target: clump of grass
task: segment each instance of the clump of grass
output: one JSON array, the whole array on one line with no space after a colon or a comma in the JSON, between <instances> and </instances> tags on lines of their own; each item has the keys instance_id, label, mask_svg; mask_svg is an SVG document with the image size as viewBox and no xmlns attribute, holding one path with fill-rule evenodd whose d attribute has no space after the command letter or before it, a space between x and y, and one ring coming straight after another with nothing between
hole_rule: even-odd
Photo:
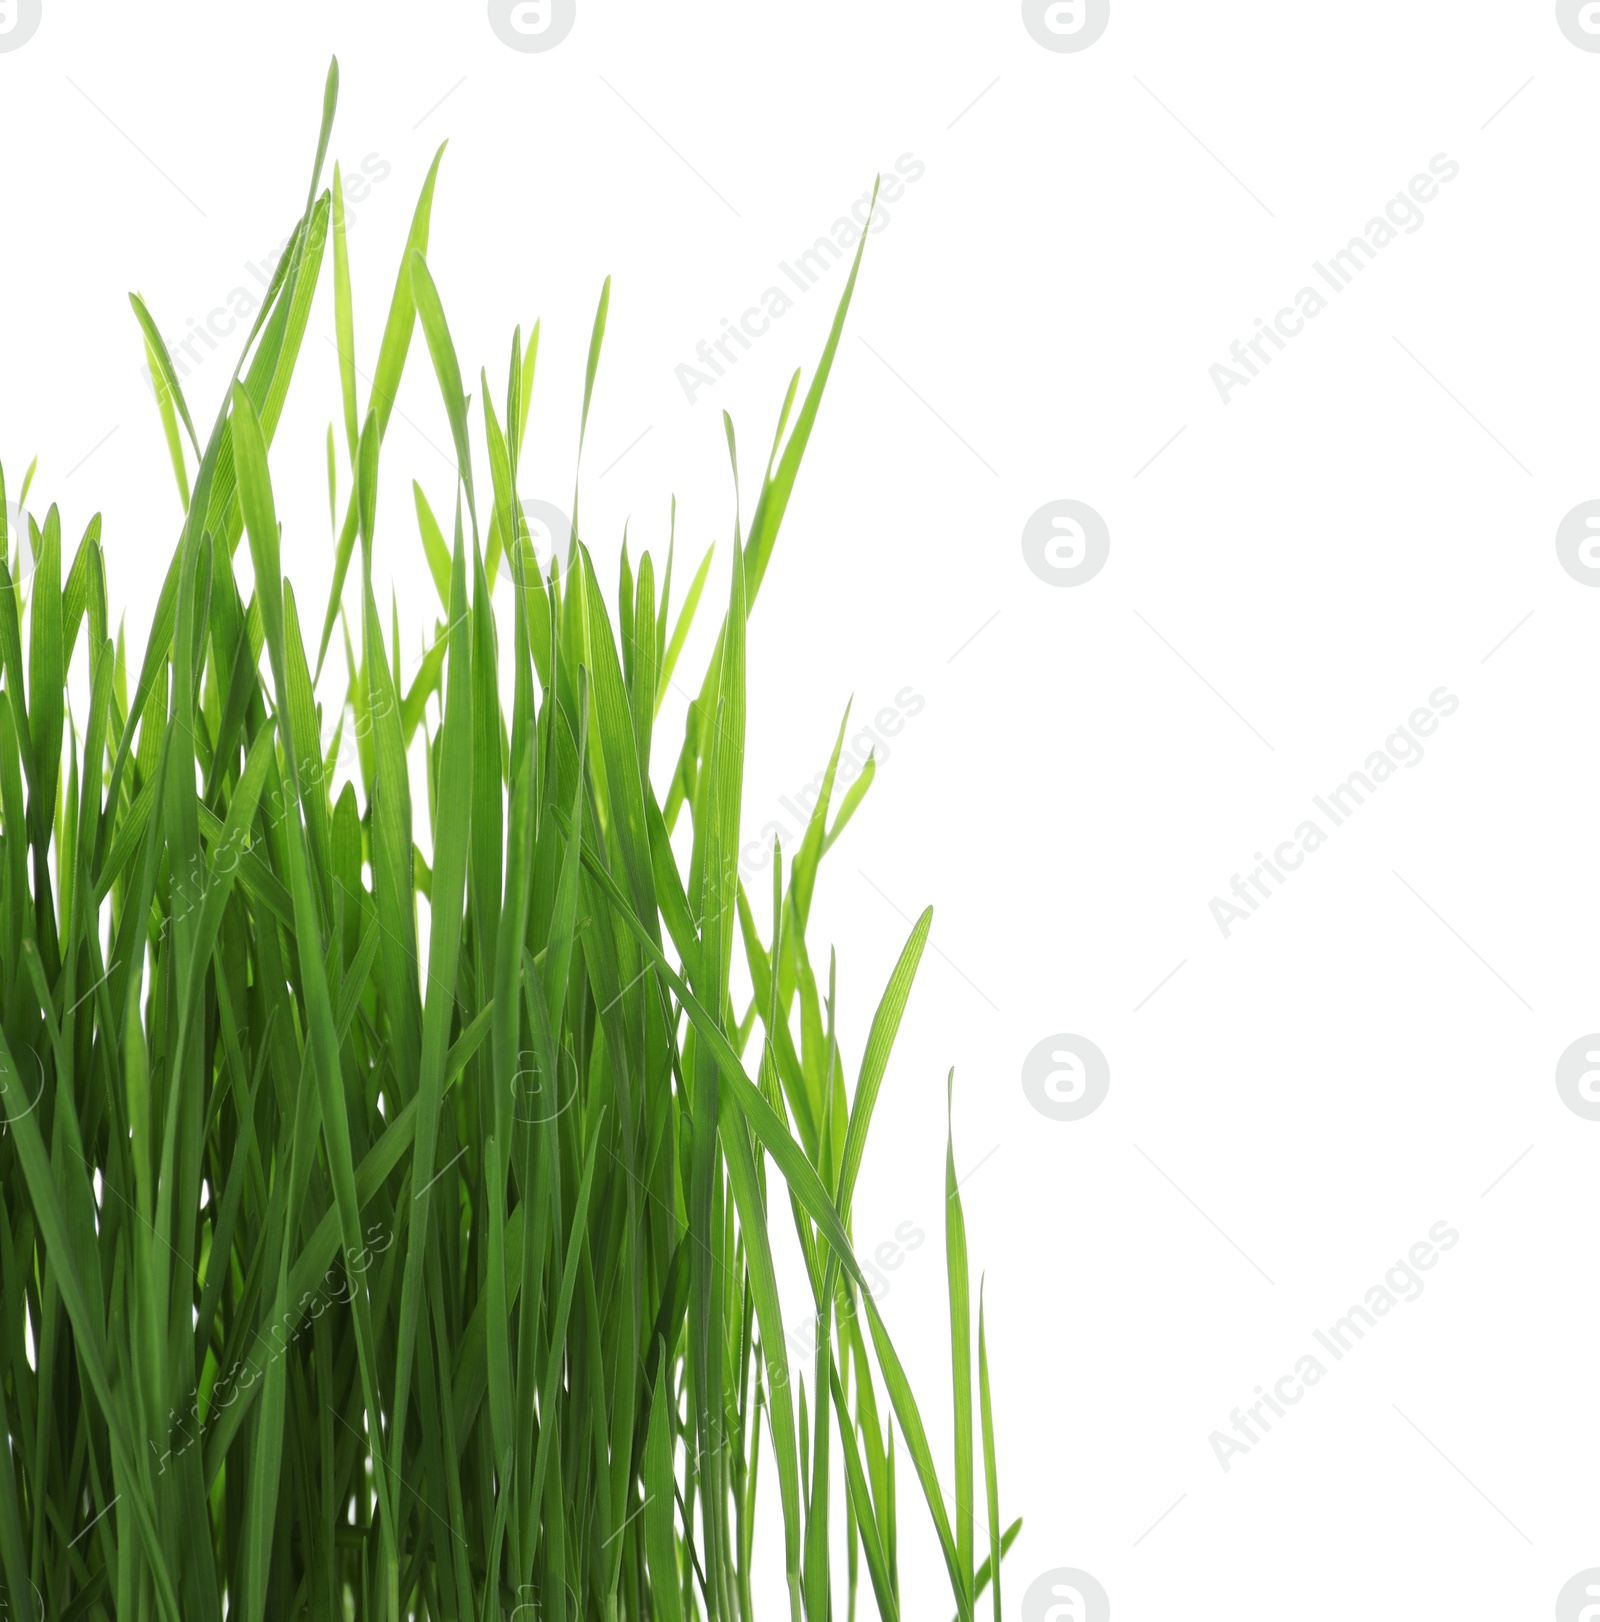
<instances>
[{"instance_id":1,"label":"clump of grass","mask_svg":"<svg viewBox=\"0 0 1600 1622\"><path fill-rule=\"evenodd\" d=\"M0 1564L11 1617L154 1619L749 1619L759 1460L776 1475L791 1618L853 1617L862 1567L881 1617L899 1616L897 1451L915 1472L947 1562L958 1617L971 1619L1017 1527L1001 1534L982 1309L976 1351L988 1556L978 1564L970 1301L962 1207L946 1160L955 1452L951 1514L910 1386L850 1248L850 1212L874 1107L931 923L923 913L882 995L852 1084L835 1035L835 977L820 988L806 934L820 862L863 798L871 768L835 803L836 744L809 827L764 896L748 897L737 875L748 625L839 343L861 250L807 393L791 383L748 527L736 521L727 612L661 800L652 782L656 716L706 579L709 553L674 618L673 562L623 556L613 621L576 521L562 561L540 574L516 488L539 336L512 339L503 394L481 373L479 445L427 246L438 157L422 189L361 419L339 177L319 193L338 84L333 69L308 200L208 437L201 441L156 325L135 297L185 517L137 671L111 621L98 516L66 565L59 511L0 541L0 1423ZM308 623L283 572L268 458L330 238L348 481L330 602ZM418 489L418 518L443 617L410 685L371 589L383 434L418 326L451 424L460 471L449 541ZM817 1347L809 1369L790 1364L770 1235L785 1190L812 1292ZM329 749L317 681L345 611L346 680ZM501 692L495 585L510 602L510 692ZM587 422L607 318L601 295L582 401ZM736 947L755 993L741 1015L731 988ZM354 782L335 771L346 727L356 739ZM671 846L682 816L693 826L687 871ZM427 805L413 804L410 766L426 759ZM68 714L69 677L88 704Z\"/></svg>"}]
</instances>

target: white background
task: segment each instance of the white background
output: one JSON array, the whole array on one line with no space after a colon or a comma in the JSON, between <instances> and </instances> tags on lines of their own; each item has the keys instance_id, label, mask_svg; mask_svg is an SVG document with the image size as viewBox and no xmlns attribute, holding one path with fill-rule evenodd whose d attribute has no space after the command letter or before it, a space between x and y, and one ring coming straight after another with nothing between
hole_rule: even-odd
<instances>
[{"instance_id":1,"label":"white background","mask_svg":"<svg viewBox=\"0 0 1600 1622\"><path fill-rule=\"evenodd\" d=\"M733 501L719 411L734 415L750 499L791 369L815 364L844 276L836 269L691 406L673 371L748 306L903 153L926 165L872 241L828 396L754 619L745 818L753 834L822 767L848 697L864 720L911 686L926 705L888 744L876 787L824 868L812 940L838 943L846 1050L853 1055L915 912L934 904L935 930L884 1092L855 1211L864 1250L909 1220L929 1237L893 1274L885 1303L949 1473L942 1213L944 1073L956 1066L955 1126L975 1271L985 1269L1005 1513L1027 1521L1005 1569L1008 1618L1039 1573L1069 1565L1095 1574L1118 1618L1547 1617L1570 1576L1599 1562L1593 1124L1557 1097L1556 1057L1599 1023L1594 731L1600 598L1560 569L1553 540L1562 514L1595 496L1599 60L1562 37L1550 4L1115 0L1105 36L1081 54L1043 50L1011 5L580 3L572 34L547 55L510 51L476 5L127 6L46 0L39 33L0 66L0 453L12 492L36 452L35 512L58 500L72 542L96 509L137 648L180 518L126 289L139 289L174 339L250 278L302 208L329 53L344 75L333 156L387 162L351 228L358 364L370 371L417 188L445 137L430 256L472 393L481 363L500 398L512 325L545 322L522 494L568 505L588 329L603 276L614 276L610 328L584 460L584 535L611 580L622 535L664 554L669 496L678 495L679 582L712 539L719 555L681 685L696 686L725 586ZM272 460L303 617L319 622L331 571L322 437L339 410L331 295L322 288ZM385 449L378 555L416 645L436 608L410 506L413 476L444 513L455 479L446 421L418 338ZM1461 1235L1425 1283L1226 1473L1208 1442L1441 1220ZM1460 707L1286 885L1225 940L1207 908L1443 685ZM1282 306L1440 152L1461 172L1271 366L1224 405L1207 371ZM1088 1036L1110 1059L1110 1097L1084 1121L1046 1120L1022 1094L1023 1056L1058 1031ZM1019 545L1028 514L1060 497L1090 503L1110 526L1109 564L1076 590L1036 579ZM942 1619L952 1606L909 1468L900 1471L907 1615ZM203 434L233 361L212 355L186 386ZM669 761L682 704L664 711L657 766Z\"/></svg>"}]
</instances>

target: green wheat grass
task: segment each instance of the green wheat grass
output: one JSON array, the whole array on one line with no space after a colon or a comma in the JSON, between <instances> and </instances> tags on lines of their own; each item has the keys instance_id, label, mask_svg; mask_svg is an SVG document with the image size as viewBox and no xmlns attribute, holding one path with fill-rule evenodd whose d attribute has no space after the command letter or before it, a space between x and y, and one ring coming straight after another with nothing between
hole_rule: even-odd
<instances>
[{"instance_id":1,"label":"green wheat grass","mask_svg":"<svg viewBox=\"0 0 1600 1622\"><path fill-rule=\"evenodd\" d=\"M820 863L871 785L872 767L836 796L842 729L805 835L773 862L771 894L746 894L736 865L746 727L747 628L815 421L860 268L860 249L808 390L792 381L747 524L735 519L729 592L713 654L674 754L653 733L709 571L708 551L674 616L673 561L623 555L612 615L576 520L561 557L541 573L516 491L539 339L512 337L502 393L481 373L475 421L427 251L439 156L425 177L361 416L340 180L320 191L338 87L333 66L306 204L208 436L200 438L156 322L133 298L185 517L141 658L112 625L98 515L68 560L57 508L8 535L0 473L0 1326L0 1563L8 1617L163 1622L382 1619L745 1622L755 1615L757 1481L778 1500L791 1622L900 1613L898 1480L910 1468L939 1539L959 1619L1000 1598L997 1568L1020 1523L1001 1533L983 1310L973 1346L965 1230L951 1157L946 1178L954 1459L942 1480L910 1385L850 1246L851 1212L869 1127L932 919L920 917L884 990L853 1076L835 1035L835 968L819 983L806 935ZM379 456L418 330L454 436L459 485L444 525L416 488L417 520L440 614L418 674L402 681L399 624L378 614L373 575ZM326 446L336 561L331 599L308 619L282 569L269 456L330 243L345 474L333 426ZM792 1220L809 1285L815 1356L790 1359L771 1233ZM609 283L594 322L581 409L586 425L605 333Z\"/></svg>"}]
</instances>

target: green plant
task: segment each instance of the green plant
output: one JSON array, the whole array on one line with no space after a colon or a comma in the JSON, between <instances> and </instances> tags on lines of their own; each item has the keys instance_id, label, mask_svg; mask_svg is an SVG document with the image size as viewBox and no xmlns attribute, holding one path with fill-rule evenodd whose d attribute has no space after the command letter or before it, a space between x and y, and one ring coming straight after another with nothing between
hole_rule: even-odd
<instances>
[{"instance_id":1,"label":"green plant","mask_svg":"<svg viewBox=\"0 0 1600 1622\"><path fill-rule=\"evenodd\" d=\"M438 157L426 176L360 423L340 179L318 194L338 87L333 68L308 199L208 439L201 442L156 325L135 296L185 518L135 680L109 613L98 516L65 568L59 511L0 542L0 1100L0 1431L0 1562L12 1616L143 1619L284 1618L748 1618L761 1431L777 1475L792 1618L835 1615L828 1528L845 1529L850 1615L862 1564L883 1617L898 1615L895 1448L909 1456L939 1532L960 1618L972 1615L1017 1527L1001 1536L982 1311L978 1373L989 1558L977 1565L969 1292L962 1211L949 1160L947 1214L956 1448L953 1516L947 1512L917 1405L849 1246L850 1210L871 1116L931 921L922 915L881 998L852 1088L834 1034L834 970L821 993L805 937L819 863L871 783L869 767L830 816L840 746L799 849L774 863L767 939L735 870L745 729L746 630L840 339L860 251L809 392L792 382L747 531L736 518L727 613L663 801L651 786L653 724L709 571L709 551L673 621L672 562L622 559L615 630L576 521L563 565L540 577L515 489L539 338L513 337L503 411L480 378L489 490L476 487L464 383L426 255ZM350 483L314 659L281 560L268 460L329 238ZM460 467L450 542L417 488L418 521L444 617L409 687L371 590L379 449L417 325L441 390ZM790 1368L770 1242L769 1158L783 1175L814 1298L818 1344L811 1369ZM315 695L359 542L357 626L331 749ZM497 675L496 582L510 599L509 715ZM605 328L609 283L595 320L582 405L586 425ZM359 789L332 769L347 723L357 739ZM755 990L741 1017L731 987L736 939ZM693 851L682 873L669 838L687 812ZM428 806L413 808L409 764L421 750ZM68 678L89 694L83 715L67 713ZM338 464L329 427L329 490L337 516Z\"/></svg>"}]
</instances>

